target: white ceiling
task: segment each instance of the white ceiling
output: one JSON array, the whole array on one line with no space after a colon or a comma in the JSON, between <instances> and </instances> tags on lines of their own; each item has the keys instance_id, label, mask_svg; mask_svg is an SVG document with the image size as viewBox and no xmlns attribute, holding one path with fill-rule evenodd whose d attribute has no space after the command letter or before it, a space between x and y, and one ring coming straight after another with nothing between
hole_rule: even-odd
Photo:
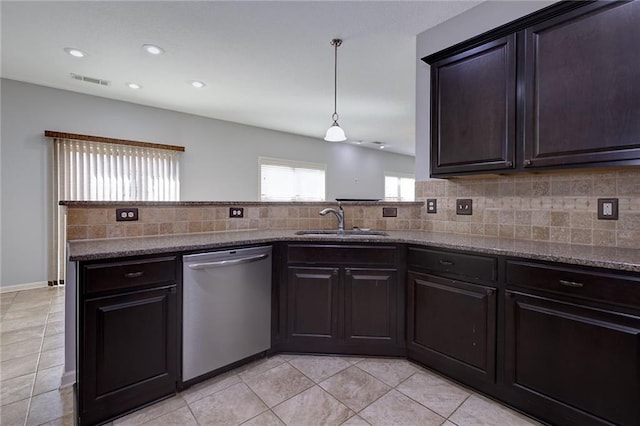
<instances>
[{"instance_id":1,"label":"white ceiling","mask_svg":"<svg viewBox=\"0 0 640 426\"><path fill-rule=\"evenodd\" d=\"M374 147L373 141L383 141L390 151L413 155L415 134L415 70L417 61L415 43L417 34L476 5L479 1L185 1L42 1L1 1L2 77L67 90L298 134L322 139L331 122L333 107L333 48L329 43L333 37L345 40L338 50L338 113L349 142L364 141L363 146ZM105 87L70 79L70 72L111 81L111 86ZM166 54L152 57L141 49L146 42L165 48ZM79 48L89 54L79 60L65 53L64 47ZM192 80L201 80L208 85L203 89L195 89L187 83ZM137 82L144 87L136 92L125 86L127 82Z\"/></svg>"}]
</instances>

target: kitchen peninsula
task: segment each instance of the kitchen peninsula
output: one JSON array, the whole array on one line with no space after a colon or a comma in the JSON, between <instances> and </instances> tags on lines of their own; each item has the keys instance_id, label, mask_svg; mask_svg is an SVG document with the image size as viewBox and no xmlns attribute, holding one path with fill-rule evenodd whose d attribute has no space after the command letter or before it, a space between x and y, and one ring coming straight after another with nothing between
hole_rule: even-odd
<instances>
[{"instance_id":1,"label":"kitchen peninsula","mask_svg":"<svg viewBox=\"0 0 640 426\"><path fill-rule=\"evenodd\" d=\"M87 307L92 295L82 295L89 283L86 271L98 266L128 273L126 266L135 263L166 290L150 298L175 311L175 329L180 331L181 254L269 245L273 247L271 354L282 352L337 353L404 357L432 369L544 421L555 423L569 422L634 424L638 419L634 401L640 396L636 371L640 329L640 259L637 249L564 244L414 230L393 230L392 219L381 219L382 204L364 206L346 205L348 227L370 215L372 223L385 220L386 236L297 235L296 230L335 227L335 217L320 223L295 218L302 227L291 229L248 229L235 231L78 240L69 241L69 255L77 272L78 298L67 299L71 311L80 300ZM317 206L272 206L245 209L249 217L260 216L260 209L303 209L291 211L292 215L317 213ZM421 211L422 203L396 204L398 219L411 223L412 211ZM174 383L163 392L165 396L193 383L182 384L178 362L174 362ZM324 317L305 317L311 299L314 306L331 306ZM605 383L613 395L594 407L592 397L604 395L593 386ZM532 394L544 397L544 410L529 405ZM89 423L105 420L123 413L106 410ZM94 324L78 324L88 337L102 335L85 328ZM562 367L567 356L574 360L572 370ZM97 206L67 206L74 210L91 210ZM166 273L164 278L153 272L159 264ZM164 299L176 287L176 301ZM180 339L173 338L173 350L178 351ZM203 210L207 206L176 207ZM573 358L578 347L581 356Z\"/></svg>"}]
</instances>

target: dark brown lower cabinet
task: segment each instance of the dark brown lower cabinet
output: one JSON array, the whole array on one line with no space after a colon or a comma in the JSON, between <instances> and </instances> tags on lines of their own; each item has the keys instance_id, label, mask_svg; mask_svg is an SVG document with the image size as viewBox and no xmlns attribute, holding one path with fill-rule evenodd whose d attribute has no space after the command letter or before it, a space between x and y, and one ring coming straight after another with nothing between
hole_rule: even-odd
<instances>
[{"instance_id":1,"label":"dark brown lower cabinet","mask_svg":"<svg viewBox=\"0 0 640 426\"><path fill-rule=\"evenodd\" d=\"M409 272L408 287L407 343L409 357L468 384L495 383L496 374L496 288L458 281L421 273Z\"/></svg>"},{"instance_id":2,"label":"dark brown lower cabinet","mask_svg":"<svg viewBox=\"0 0 640 426\"><path fill-rule=\"evenodd\" d=\"M293 243L287 245L287 254L281 265L287 274L279 287L280 338L274 347L275 351L391 356L406 356L405 335L405 308L404 265L404 250L388 245Z\"/></svg>"},{"instance_id":3,"label":"dark brown lower cabinet","mask_svg":"<svg viewBox=\"0 0 640 426\"><path fill-rule=\"evenodd\" d=\"M345 310L344 326L346 342L356 344L370 344L390 343L395 344L397 339L397 271L389 269L369 269L345 268L344 290Z\"/></svg>"},{"instance_id":4,"label":"dark brown lower cabinet","mask_svg":"<svg viewBox=\"0 0 640 426\"><path fill-rule=\"evenodd\" d=\"M78 339L79 348L78 367L78 423L82 425L99 424L175 393L178 374L178 330L176 264L175 256L161 259L146 259L127 262L99 263L83 265L81 282ZM164 275L159 279L152 273L161 267Z\"/></svg>"},{"instance_id":5,"label":"dark brown lower cabinet","mask_svg":"<svg viewBox=\"0 0 640 426\"><path fill-rule=\"evenodd\" d=\"M339 268L312 267L306 268L290 267L288 275L288 338L302 342L329 342L338 340L338 318Z\"/></svg>"},{"instance_id":6,"label":"dark brown lower cabinet","mask_svg":"<svg viewBox=\"0 0 640 426\"><path fill-rule=\"evenodd\" d=\"M513 291L506 291L506 380L515 405L555 424L578 425L601 424L640 425L640 317Z\"/></svg>"}]
</instances>

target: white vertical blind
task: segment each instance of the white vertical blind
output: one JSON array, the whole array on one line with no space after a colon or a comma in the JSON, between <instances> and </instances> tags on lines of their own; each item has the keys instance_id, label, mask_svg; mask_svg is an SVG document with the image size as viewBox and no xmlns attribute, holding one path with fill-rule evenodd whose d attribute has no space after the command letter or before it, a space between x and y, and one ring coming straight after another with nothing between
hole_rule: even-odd
<instances>
[{"instance_id":1,"label":"white vertical blind","mask_svg":"<svg viewBox=\"0 0 640 426\"><path fill-rule=\"evenodd\" d=\"M326 197L325 172L326 168L325 164L303 163L277 159L265 158L260 158L261 201L324 201Z\"/></svg>"},{"instance_id":2,"label":"white vertical blind","mask_svg":"<svg viewBox=\"0 0 640 426\"><path fill-rule=\"evenodd\" d=\"M58 163L58 200L95 201L178 201L180 192L179 169L180 153L176 151L87 141L63 139L54 139L55 157Z\"/></svg>"},{"instance_id":3,"label":"white vertical blind","mask_svg":"<svg viewBox=\"0 0 640 426\"><path fill-rule=\"evenodd\" d=\"M53 151L53 189L54 193L53 244L50 265L50 283L64 282L66 259L66 220L63 207L58 206L60 201L178 201L180 197L179 162L180 151L72 139L54 138Z\"/></svg>"}]
</instances>

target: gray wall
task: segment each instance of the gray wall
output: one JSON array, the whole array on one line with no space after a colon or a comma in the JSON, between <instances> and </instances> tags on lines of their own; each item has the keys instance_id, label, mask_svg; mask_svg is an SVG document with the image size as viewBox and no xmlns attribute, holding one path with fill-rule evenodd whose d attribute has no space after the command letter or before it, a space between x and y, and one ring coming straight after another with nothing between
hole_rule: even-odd
<instances>
[{"instance_id":1,"label":"gray wall","mask_svg":"<svg viewBox=\"0 0 640 426\"><path fill-rule=\"evenodd\" d=\"M553 1L487 1L449 20L422 33L417 36L416 108L416 160L415 164L416 180L425 180L429 178L430 162L429 146L430 140L430 67L419 59L431 54L524 16L554 3Z\"/></svg>"},{"instance_id":2,"label":"gray wall","mask_svg":"<svg viewBox=\"0 0 640 426\"><path fill-rule=\"evenodd\" d=\"M257 200L259 196L258 156L327 163L327 200L342 197L381 198L384 193L384 170L413 174L414 158L345 144L330 144L321 140L154 108L3 79L1 83L1 193L0 204L2 268L0 272L0 286L41 282L47 280L47 246L51 207L49 170L50 140L43 137L44 130L50 130L186 146L181 165L181 199L211 201L225 200L244 201Z\"/></svg>"}]
</instances>

